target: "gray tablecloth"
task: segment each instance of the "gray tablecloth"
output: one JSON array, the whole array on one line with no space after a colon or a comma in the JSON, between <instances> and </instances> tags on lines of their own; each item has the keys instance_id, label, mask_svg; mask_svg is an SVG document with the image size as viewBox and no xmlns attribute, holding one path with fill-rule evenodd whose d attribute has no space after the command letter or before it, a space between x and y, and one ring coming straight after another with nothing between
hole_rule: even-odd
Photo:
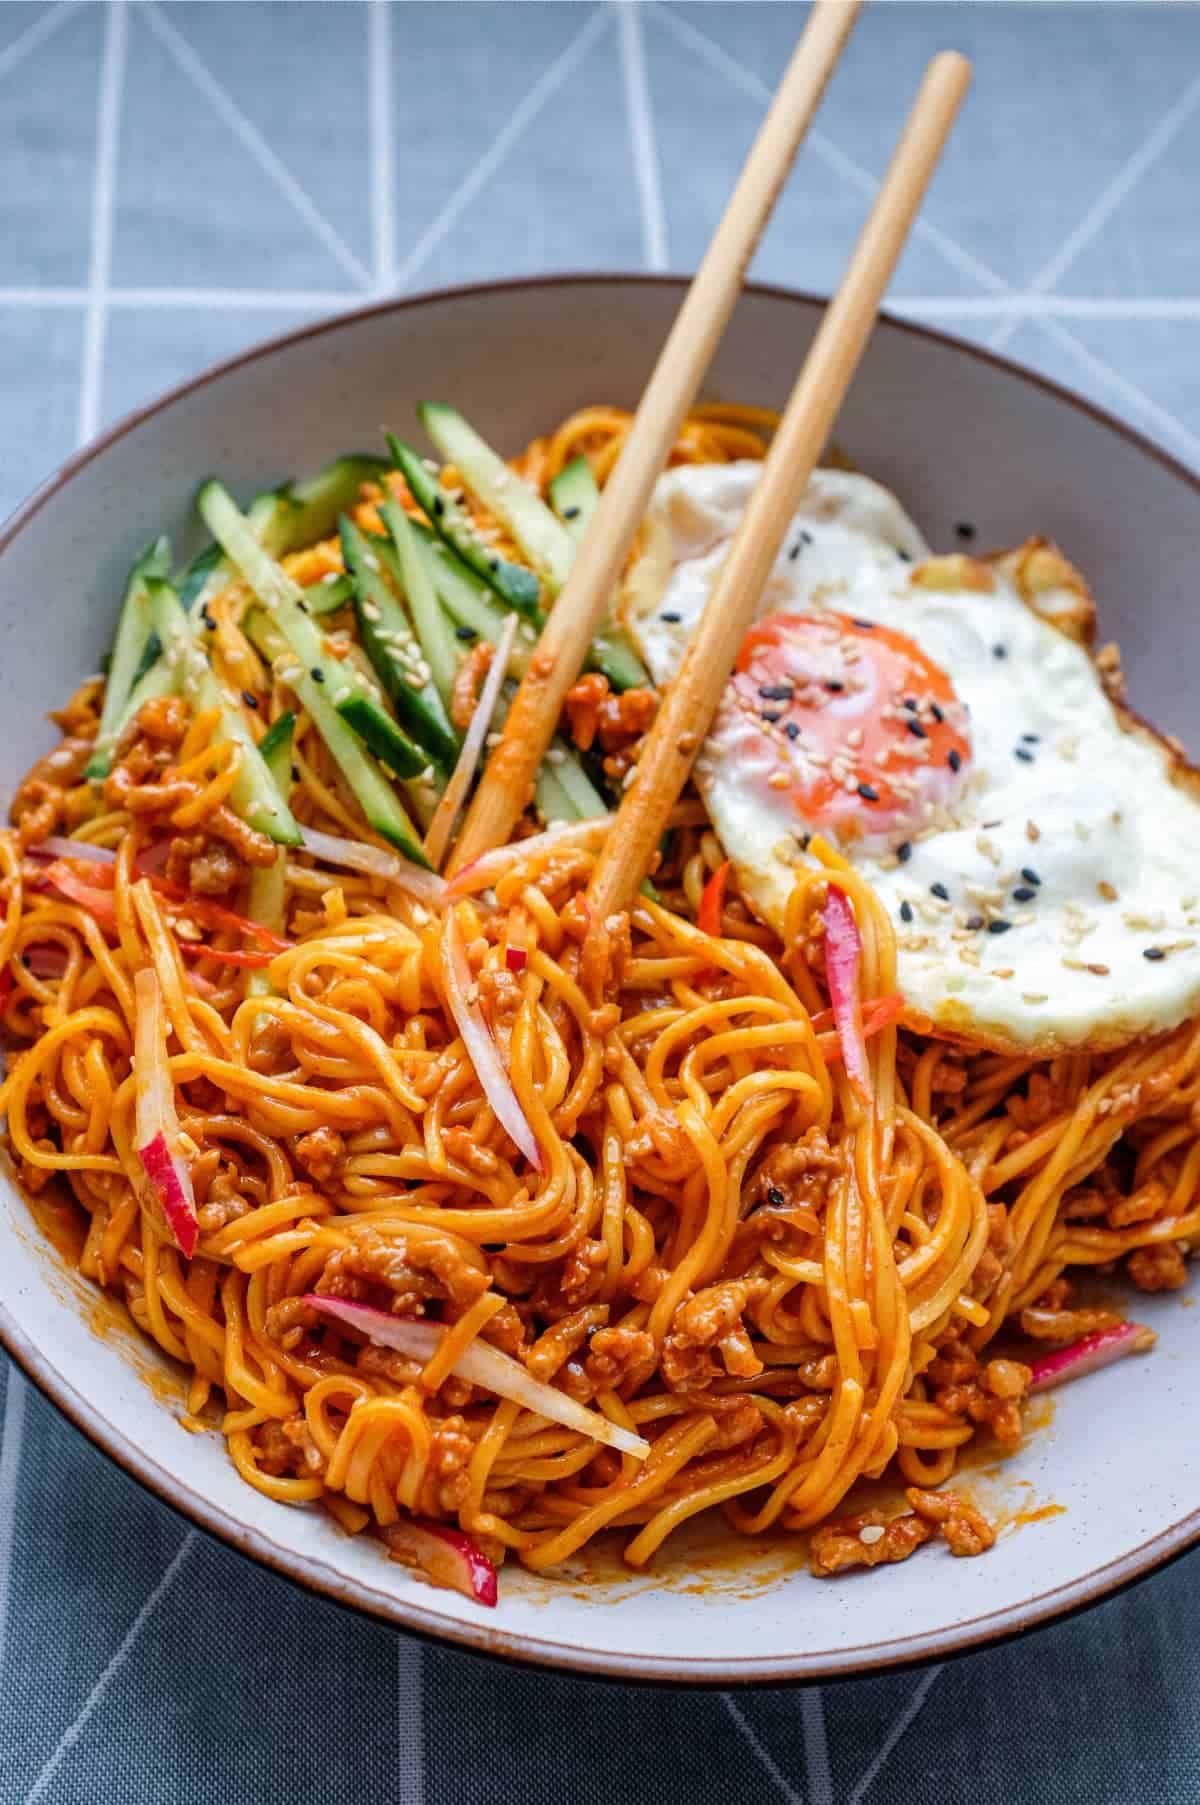
<instances>
[{"instance_id":1,"label":"gray tablecloth","mask_svg":"<svg viewBox=\"0 0 1200 1805\"><path fill-rule=\"evenodd\" d=\"M0 4L0 512L97 427L174 381L260 337L378 293L548 268L692 268L802 19L795 5L254 4ZM0 1474L0 1801L448 1804L683 1801L1107 1805L1200 1799L1198 1555L1075 1621L949 1666L818 1689L727 1695L635 1690L498 1667L418 1644L312 1599L199 1536L104 1462L10 1369L5 1378ZM894 307L1020 357L1089 394L1200 467L1200 13L1191 6L883 5L861 23L756 266L762 276L813 288L833 283L926 55L949 42L977 58L975 94L894 288Z\"/></svg>"}]
</instances>

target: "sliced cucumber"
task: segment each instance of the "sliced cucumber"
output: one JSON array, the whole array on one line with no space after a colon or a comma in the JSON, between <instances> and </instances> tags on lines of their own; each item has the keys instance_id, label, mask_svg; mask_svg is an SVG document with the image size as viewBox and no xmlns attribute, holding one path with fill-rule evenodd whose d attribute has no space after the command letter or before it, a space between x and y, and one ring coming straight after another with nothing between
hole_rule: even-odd
<instances>
[{"instance_id":1,"label":"sliced cucumber","mask_svg":"<svg viewBox=\"0 0 1200 1805\"><path fill-rule=\"evenodd\" d=\"M258 494L249 504L245 515L263 549L276 560L332 534L341 513L355 504L364 482L381 480L389 467L384 458L367 454L345 454L308 479ZM208 602L229 581L232 573L221 545L209 546L189 567L182 584L181 599L196 618ZM330 611L332 603L318 611Z\"/></svg>"},{"instance_id":2,"label":"sliced cucumber","mask_svg":"<svg viewBox=\"0 0 1200 1805\"><path fill-rule=\"evenodd\" d=\"M429 769L429 757L412 742L377 704L360 696L353 696L339 705L338 712L353 728L369 749L395 775L403 780L418 778Z\"/></svg>"},{"instance_id":3,"label":"sliced cucumber","mask_svg":"<svg viewBox=\"0 0 1200 1805\"><path fill-rule=\"evenodd\" d=\"M563 738L557 737L552 741L550 752L559 756L548 756L546 761L571 803L574 818L584 819L596 818L608 812L610 806L592 783L573 748Z\"/></svg>"},{"instance_id":4,"label":"sliced cucumber","mask_svg":"<svg viewBox=\"0 0 1200 1805\"><path fill-rule=\"evenodd\" d=\"M270 867L254 867L250 880L247 912L250 919L280 936L286 928L287 854L280 849ZM296 716L291 710L278 717L265 734L258 749L284 801L289 802L293 782L292 757ZM247 986L249 994L268 995L272 988L265 968L251 969Z\"/></svg>"},{"instance_id":5,"label":"sliced cucumber","mask_svg":"<svg viewBox=\"0 0 1200 1805\"><path fill-rule=\"evenodd\" d=\"M598 506L600 493L587 458L580 456L565 467L549 484L550 498L556 512L577 546ZM610 612L593 638L589 661L592 667L606 675L612 688L617 691L650 685L650 676L623 628L613 620Z\"/></svg>"},{"instance_id":6,"label":"sliced cucumber","mask_svg":"<svg viewBox=\"0 0 1200 1805\"><path fill-rule=\"evenodd\" d=\"M551 503L558 517L576 545L580 542L599 501L600 492L587 459L582 454L565 466L548 486Z\"/></svg>"},{"instance_id":7,"label":"sliced cucumber","mask_svg":"<svg viewBox=\"0 0 1200 1805\"><path fill-rule=\"evenodd\" d=\"M350 603L353 598L353 585L345 574L332 574L303 589L303 596L310 614L318 618L333 613Z\"/></svg>"},{"instance_id":8,"label":"sliced cucumber","mask_svg":"<svg viewBox=\"0 0 1200 1805\"><path fill-rule=\"evenodd\" d=\"M418 522L413 524L413 530L426 556L438 596L447 613L460 625L470 629L474 636L497 645L510 611L503 607L488 588L431 529ZM524 634L532 630L526 625L519 629L509 666L520 676L527 669L532 645Z\"/></svg>"},{"instance_id":9,"label":"sliced cucumber","mask_svg":"<svg viewBox=\"0 0 1200 1805\"><path fill-rule=\"evenodd\" d=\"M389 449L413 496L434 529L469 567L512 609L531 620L539 619L539 584L534 572L495 555L481 540L468 514L442 487L427 469L419 454L389 435Z\"/></svg>"},{"instance_id":10,"label":"sliced cucumber","mask_svg":"<svg viewBox=\"0 0 1200 1805\"><path fill-rule=\"evenodd\" d=\"M148 585L155 627L162 642L164 664L174 672L182 690L196 710L219 710L223 735L237 742L242 751L241 767L231 795L234 805L250 826L283 845L300 845L301 833L238 707L226 697L201 647L197 643L176 591L166 582L150 578Z\"/></svg>"},{"instance_id":11,"label":"sliced cucumber","mask_svg":"<svg viewBox=\"0 0 1200 1805\"><path fill-rule=\"evenodd\" d=\"M336 762L371 827L412 861L428 866L416 829L376 762L326 694L325 687L315 682L309 672L298 664L288 681ZM270 614L262 607L251 610L244 622L244 630L261 655L271 663L282 655L294 655Z\"/></svg>"},{"instance_id":12,"label":"sliced cucumber","mask_svg":"<svg viewBox=\"0 0 1200 1805\"><path fill-rule=\"evenodd\" d=\"M455 409L441 402L421 402L416 410L426 431L445 459L456 467L469 489L508 532L541 577L551 600L565 584L573 561L575 545L571 534L528 484L524 482Z\"/></svg>"},{"instance_id":13,"label":"sliced cucumber","mask_svg":"<svg viewBox=\"0 0 1200 1805\"><path fill-rule=\"evenodd\" d=\"M459 661L459 652L452 627L438 597L428 559L412 524L395 499L390 496L380 503L379 511L394 547L403 589L417 637L431 673L433 682L446 709L450 707L454 681Z\"/></svg>"},{"instance_id":14,"label":"sliced cucumber","mask_svg":"<svg viewBox=\"0 0 1200 1805\"><path fill-rule=\"evenodd\" d=\"M128 718L127 703L140 675L145 675L144 657L154 629L147 584L167 577L170 566L170 544L162 536L142 553L131 569L121 608L109 667L100 722L94 747L84 773L91 780L101 780L111 771L113 750Z\"/></svg>"},{"instance_id":15,"label":"sliced cucumber","mask_svg":"<svg viewBox=\"0 0 1200 1805\"><path fill-rule=\"evenodd\" d=\"M344 516L341 526L343 559L353 584L355 613L361 643L402 724L438 767L449 772L457 759L458 743L435 688L415 676L422 664L422 653L403 608L382 572L391 546L370 541Z\"/></svg>"}]
</instances>

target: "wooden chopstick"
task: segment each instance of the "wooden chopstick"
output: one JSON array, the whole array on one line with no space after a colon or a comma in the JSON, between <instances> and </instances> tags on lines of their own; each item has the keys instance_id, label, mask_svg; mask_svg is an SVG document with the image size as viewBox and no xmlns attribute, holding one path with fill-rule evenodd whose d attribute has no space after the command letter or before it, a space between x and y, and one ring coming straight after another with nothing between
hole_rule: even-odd
<instances>
[{"instance_id":1,"label":"wooden chopstick","mask_svg":"<svg viewBox=\"0 0 1200 1805\"><path fill-rule=\"evenodd\" d=\"M665 697L592 878L588 895L594 919L600 922L627 905L644 875L709 727L772 566L861 358L884 292L969 85L972 67L961 55L948 52L935 57L928 68L888 170L838 290L824 314L728 554L716 578L682 664Z\"/></svg>"},{"instance_id":2,"label":"wooden chopstick","mask_svg":"<svg viewBox=\"0 0 1200 1805\"><path fill-rule=\"evenodd\" d=\"M566 584L555 602L508 716L501 742L492 754L452 853L451 872L507 839L526 804L534 778L555 731L567 693L583 665L591 641L607 609L651 493L735 305L747 267L860 8L862 0L817 0L719 225L662 350L613 473L607 483Z\"/></svg>"}]
</instances>

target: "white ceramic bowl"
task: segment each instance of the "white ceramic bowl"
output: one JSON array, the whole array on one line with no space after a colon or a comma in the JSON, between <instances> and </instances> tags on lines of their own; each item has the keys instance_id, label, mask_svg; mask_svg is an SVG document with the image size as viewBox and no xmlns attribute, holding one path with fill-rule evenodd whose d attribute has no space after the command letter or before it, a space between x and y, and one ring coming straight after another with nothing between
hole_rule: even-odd
<instances>
[{"instance_id":1,"label":"white ceramic bowl","mask_svg":"<svg viewBox=\"0 0 1200 1805\"><path fill-rule=\"evenodd\" d=\"M949 1653L1046 1620L1146 1572L1200 1536L1200 1447L1193 1433L1186 1361L1196 1333L1183 1296L1137 1302L1162 1335L1158 1351L1063 1392L1052 1420L998 1476L977 1476L977 1491L1003 1512L1034 1516L978 1561L929 1550L907 1564L831 1583L810 1579L795 1547L753 1545L739 1561L702 1529L649 1574L628 1576L611 1557L553 1580L506 1568L495 1612L415 1582L366 1538L348 1540L316 1513L275 1505L240 1483L217 1436L193 1437L176 1426L168 1364L119 1328L95 1334L95 1297L40 1241L21 1196L1 1179L0 1339L29 1375L94 1442L160 1496L227 1541L304 1584L404 1626L477 1648L578 1670L683 1681L776 1681L853 1672ZM137 548L165 529L183 553L199 540L189 509L199 479L215 471L241 496L351 449L378 447L385 425L410 430L413 401L430 394L460 401L489 436L512 449L575 406L598 399L634 404L682 294L675 280L595 277L472 288L373 308L286 337L219 367L123 423L51 478L0 534L0 788L5 794L52 737L44 717L108 647L121 580ZM897 491L934 544L953 544L956 522L973 522L981 545L1005 544L1037 531L1054 536L1093 579L1104 632L1122 640L1135 703L1161 726L1188 738L1200 633L1194 602L1200 483L1165 455L1070 395L968 345L887 321L878 328L836 434L856 462ZM769 404L781 402L820 313L813 299L756 287L745 295L711 373L710 395Z\"/></svg>"}]
</instances>

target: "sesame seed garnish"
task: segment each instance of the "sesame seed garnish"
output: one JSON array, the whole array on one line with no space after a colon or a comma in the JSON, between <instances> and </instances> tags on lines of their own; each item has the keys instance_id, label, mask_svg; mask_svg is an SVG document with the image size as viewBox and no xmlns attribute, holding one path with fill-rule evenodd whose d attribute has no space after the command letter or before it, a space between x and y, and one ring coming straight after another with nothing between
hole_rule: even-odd
<instances>
[{"instance_id":1,"label":"sesame seed garnish","mask_svg":"<svg viewBox=\"0 0 1200 1805\"><path fill-rule=\"evenodd\" d=\"M1001 643L997 643L992 646L992 654L994 658L1002 660L1007 657L1007 647Z\"/></svg>"},{"instance_id":2,"label":"sesame seed garnish","mask_svg":"<svg viewBox=\"0 0 1200 1805\"><path fill-rule=\"evenodd\" d=\"M949 891L944 883L937 881L930 885L931 894L943 901L949 901Z\"/></svg>"},{"instance_id":3,"label":"sesame seed garnish","mask_svg":"<svg viewBox=\"0 0 1200 1805\"><path fill-rule=\"evenodd\" d=\"M800 535L801 541L806 545L810 545L814 543L813 536L811 532L807 529L802 528Z\"/></svg>"},{"instance_id":4,"label":"sesame seed garnish","mask_svg":"<svg viewBox=\"0 0 1200 1805\"><path fill-rule=\"evenodd\" d=\"M1163 948L1156 946L1153 946L1143 949L1143 957L1147 960L1153 962L1159 962L1165 959L1166 955Z\"/></svg>"},{"instance_id":5,"label":"sesame seed garnish","mask_svg":"<svg viewBox=\"0 0 1200 1805\"><path fill-rule=\"evenodd\" d=\"M1040 735L1034 732L1026 732L1021 735L1022 741L1027 744L1036 744L1040 743Z\"/></svg>"},{"instance_id":6,"label":"sesame seed garnish","mask_svg":"<svg viewBox=\"0 0 1200 1805\"><path fill-rule=\"evenodd\" d=\"M919 740L927 740L928 735L926 730L915 717L911 717L906 723L909 733Z\"/></svg>"},{"instance_id":7,"label":"sesame seed garnish","mask_svg":"<svg viewBox=\"0 0 1200 1805\"><path fill-rule=\"evenodd\" d=\"M824 686L827 691L834 694L844 692L845 685L842 681L829 679L825 681Z\"/></svg>"},{"instance_id":8,"label":"sesame seed garnish","mask_svg":"<svg viewBox=\"0 0 1200 1805\"><path fill-rule=\"evenodd\" d=\"M1001 934L1009 931L1012 923L1002 918L996 918L987 923L987 931L992 934Z\"/></svg>"},{"instance_id":9,"label":"sesame seed garnish","mask_svg":"<svg viewBox=\"0 0 1200 1805\"><path fill-rule=\"evenodd\" d=\"M788 549L787 556L789 561L795 561L799 556L802 548L801 543L798 541Z\"/></svg>"},{"instance_id":10,"label":"sesame seed garnish","mask_svg":"<svg viewBox=\"0 0 1200 1805\"><path fill-rule=\"evenodd\" d=\"M790 701L794 694L794 685L786 683L770 684L759 686L758 693L763 700L772 701Z\"/></svg>"},{"instance_id":11,"label":"sesame seed garnish","mask_svg":"<svg viewBox=\"0 0 1200 1805\"><path fill-rule=\"evenodd\" d=\"M768 1185L766 1192L766 1200L769 1205L778 1208L784 1207L787 1200L786 1195L778 1186Z\"/></svg>"},{"instance_id":12,"label":"sesame seed garnish","mask_svg":"<svg viewBox=\"0 0 1200 1805\"><path fill-rule=\"evenodd\" d=\"M906 697L902 699L901 706L905 709L914 714L918 712L918 704L916 698L910 697Z\"/></svg>"},{"instance_id":13,"label":"sesame seed garnish","mask_svg":"<svg viewBox=\"0 0 1200 1805\"><path fill-rule=\"evenodd\" d=\"M912 556L908 551L900 547L896 547L896 556L903 562L907 564L912 562Z\"/></svg>"},{"instance_id":14,"label":"sesame seed garnish","mask_svg":"<svg viewBox=\"0 0 1200 1805\"><path fill-rule=\"evenodd\" d=\"M760 717L765 723L771 724L775 724L783 718L782 711L778 710L762 710Z\"/></svg>"},{"instance_id":15,"label":"sesame seed garnish","mask_svg":"<svg viewBox=\"0 0 1200 1805\"><path fill-rule=\"evenodd\" d=\"M944 711L936 702L930 701L930 711L935 721L939 724L943 724L945 719Z\"/></svg>"},{"instance_id":16,"label":"sesame seed garnish","mask_svg":"<svg viewBox=\"0 0 1200 1805\"><path fill-rule=\"evenodd\" d=\"M912 845L910 841L905 841L896 846L896 856L899 862L905 863L911 858L912 850Z\"/></svg>"},{"instance_id":17,"label":"sesame seed garnish","mask_svg":"<svg viewBox=\"0 0 1200 1805\"><path fill-rule=\"evenodd\" d=\"M458 639L470 642L475 640L478 636L475 630L469 626L461 625L456 628L456 635Z\"/></svg>"},{"instance_id":18,"label":"sesame seed garnish","mask_svg":"<svg viewBox=\"0 0 1200 1805\"><path fill-rule=\"evenodd\" d=\"M965 521L956 523L955 530L956 536L965 541L974 540L976 533L976 529L972 523Z\"/></svg>"},{"instance_id":19,"label":"sesame seed garnish","mask_svg":"<svg viewBox=\"0 0 1200 1805\"><path fill-rule=\"evenodd\" d=\"M1014 900L1021 902L1027 902L1034 899L1037 893L1034 888L1027 886L1019 886L1012 892Z\"/></svg>"},{"instance_id":20,"label":"sesame seed garnish","mask_svg":"<svg viewBox=\"0 0 1200 1805\"><path fill-rule=\"evenodd\" d=\"M1033 868L1025 867L1021 869L1021 875L1025 882L1036 887L1040 887L1042 879Z\"/></svg>"},{"instance_id":21,"label":"sesame seed garnish","mask_svg":"<svg viewBox=\"0 0 1200 1805\"><path fill-rule=\"evenodd\" d=\"M973 931L977 931L984 926L984 917L979 914L973 914L967 918L965 924L966 928Z\"/></svg>"},{"instance_id":22,"label":"sesame seed garnish","mask_svg":"<svg viewBox=\"0 0 1200 1805\"><path fill-rule=\"evenodd\" d=\"M900 918L906 923L911 923L913 919L913 910L911 904L907 901L902 901L899 910Z\"/></svg>"},{"instance_id":23,"label":"sesame seed garnish","mask_svg":"<svg viewBox=\"0 0 1200 1805\"><path fill-rule=\"evenodd\" d=\"M659 617L661 621L670 624L678 624L682 618L681 614L677 611L662 611Z\"/></svg>"},{"instance_id":24,"label":"sesame seed garnish","mask_svg":"<svg viewBox=\"0 0 1200 1805\"><path fill-rule=\"evenodd\" d=\"M793 722L787 722L784 727L784 731L790 741L794 741L799 738L800 729L797 723Z\"/></svg>"},{"instance_id":25,"label":"sesame seed garnish","mask_svg":"<svg viewBox=\"0 0 1200 1805\"><path fill-rule=\"evenodd\" d=\"M853 624L857 627L865 631L873 631L876 623L857 617L853 617Z\"/></svg>"},{"instance_id":26,"label":"sesame seed garnish","mask_svg":"<svg viewBox=\"0 0 1200 1805\"><path fill-rule=\"evenodd\" d=\"M1035 762L1035 754L1025 746L1019 746L1014 749L1014 756L1019 760L1026 763L1031 763Z\"/></svg>"},{"instance_id":27,"label":"sesame seed garnish","mask_svg":"<svg viewBox=\"0 0 1200 1805\"><path fill-rule=\"evenodd\" d=\"M879 798L878 791L868 784L864 782L859 782L856 786L858 795L864 800L870 802L876 802Z\"/></svg>"},{"instance_id":28,"label":"sesame seed garnish","mask_svg":"<svg viewBox=\"0 0 1200 1805\"><path fill-rule=\"evenodd\" d=\"M579 506L575 505L564 509L563 514L563 519L570 520L577 518L580 514L581 510Z\"/></svg>"},{"instance_id":29,"label":"sesame seed garnish","mask_svg":"<svg viewBox=\"0 0 1200 1805\"><path fill-rule=\"evenodd\" d=\"M435 495L433 499L433 510L435 514L440 517L445 511L445 503L443 499L440 495Z\"/></svg>"},{"instance_id":30,"label":"sesame seed garnish","mask_svg":"<svg viewBox=\"0 0 1200 1805\"><path fill-rule=\"evenodd\" d=\"M325 683L325 674L322 668L318 666L313 666L310 671L310 675L315 682L320 683Z\"/></svg>"},{"instance_id":31,"label":"sesame seed garnish","mask_svg":"<svg viewBox=\"0 0 1200 1805\"><path fill-rule=\"evenodd\" d=\"M947 762L950 769L954 772L958 772L961 767L961 755L956 748L951 748L947 757Z\"/></svg>"},{"instance_id":32,"label":"sesame seed garnish","mask_svg":"<svg viewBox=\"0 0 1200 1805\"><path fill-rule=\"evenodd\" d=\"M210 631L215 631L217 624L207 604L201 610L201 619L206 629Z\"/></svg>"},{"instance_id":33,"label":"sesame seed garnish","mask_svg":"<svg viewBox=\"0 0 1200 1805\"><path fill-rule=\"evenodd\" d=\"M244 704L251 709L256 711L259 707L259 703L258 699L252 692L244 688L241 692L241 698Z\"/></svg>"}]
</instances>

